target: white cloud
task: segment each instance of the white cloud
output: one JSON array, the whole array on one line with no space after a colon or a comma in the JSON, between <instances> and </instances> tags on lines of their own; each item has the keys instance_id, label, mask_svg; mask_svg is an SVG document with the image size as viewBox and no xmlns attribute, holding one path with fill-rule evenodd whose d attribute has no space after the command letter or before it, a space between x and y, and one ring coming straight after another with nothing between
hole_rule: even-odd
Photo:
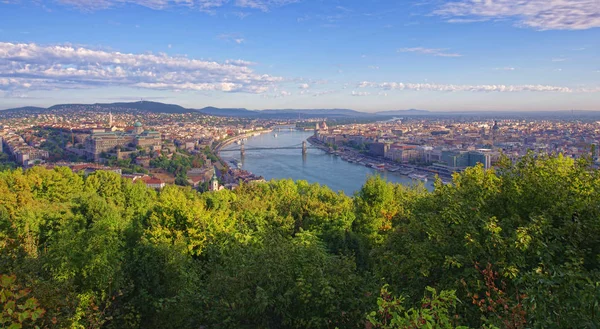
<instances>
[{"instance_id":1,"label":"white cloud","mask_svg":"<svg viewBox=\"0 0 600 329\"><path fill-rule=\"evenodd\" d=\"M232 14L240 19L243 19L251 15L250 13L246 12L235 12Z\"/></svg>"},{"instance_id":2,"label":"white cloud","mask_svg":"<svg viewBox=\"0 0 600 329\"><path fill-rule=\"evenodd\" d=\"M219 39L238 44L242 44L245 43L245 40L240 34L236 33L224 33L217 36L218 40Z\"/></svg>"},{"instance_id":3,"label":"white cloud","mask_svg":"<svg viewBox=\"0 0 600 329\"><path fill-rule=\"evenodd\" d=\"M61 46L42 46L35 44L17 44L0 42L0 89L4 90L76 88L85 88L111 86L125 86L152 89L261 93L283 81L284 78L255 73L251 68L253 63L241 60L230 60L222 62L208 61L180 56L171 56L164 54L136 54L104 51L81 47Z\"/></svg>"},{"instance_id":4,"label":"white cloud","mask_svg":"<svg viewBox=\"0 0 600 329\"><path fill-rule=\"evenodd\" d=\"M412 48L402 48L398 49L398 52L403 53L416 53L435 56L444 57L460 57L463 55L456 53L449 53L445 51L449 49L441 48L428 48L418 47L414 47Z\"/></svg>"},{"instance_id":5,"label":"white cloud","mask_svg":"<svg viewBox=\"0 0 600 329\"><path fill-rule=\"evenodd\" d=\"M299 89L301 89L306 90L310 88L309 84L305 83L299 85Z\"/></svg>"},{"instance_id":6,"label":"white cloud","mask_svg":"<svg viewBox=\"0 0 600 329\"><path fill-rule=\"evenodd\" d=\"M521 25L540 30L580 30L600 27L600 3L596 0L460 0L446 3L433 13L445 17L451 22L474 20L481 20L509 18L515 18Z\"/></svg>"},{"instance_id":7,"label":"white cloud","mask_svg":"<svg viewBox=\"0 0 600 329\"><path fill-rule=\"evenodd\" d=\"M326 90L324 91L319 91L314 93L313 96L314 97L316 97L332 94L336 92L332 90Z\"/></svg>"},{"instance_id":8,"label":"white cloud","mask_svg":"<svg viewBox=\"0 0 600 329\"><path fill-rule=\"evenodd\" d=\"M235 5L239 7L248 8L258 9L264 11L268 11L272 8L279 7L295 3L300 2L300 0L236 0Z\"/></svg>"},{"instance_id":9,"label":"white cloud","mask_svg":"<svg viewBox=\"0 0 600 329\"><path fill-rule=\"evenodd\" d=\"M359 97L364 96L368 96L371 94L368 92L362 92L352 91L351 94L351 96L355 96Z\"/></svg>"},{"instance_id":10,"label":"white cloud","mask_svg":"<svg viewBox=\"0 0 600 329\"><path fill-rule=\"evenodd\" d=\"M513 71L517 70L513 67L500 67L498 68L494 68L494 70L499 71Z\"/></svg>"},{"instance_id":11,"label":"white cloud","mask_svg":"<svg viewBox=\"0 0 600 329\"><path fill-rule=\"evenodd\" d=\"M490 19L484 18L470 18L472 19L466 18L454 18L452 19L448 19L447 22L450 23L471 23L488 21Z\"/></svg>"},{"instance_id":12,"label":"white cloud","mask_svg":"<svg viewBox=\"0 0 600 329\"><path fill-rule=\"evenodd\" d=\"M554 58L553 57L552 62L563 62L568 60L565 58Z\"/></svg>"},{"instance_id":13,"label":"white cloud","mask_svg":"<svg viewBox=\"0 0 600 329\"><path fill-rule=\"evenodd\" d=\"M586 89L580 89L574 90L568 87L545 85L463 85L445 84L423 83L408 83L386 82L380 83L365 81L358 84L358 88L377 88L385 90L400 90L423 91L456 92L555 92L560 93L583 92L587 92Z\"/></svg>"},{"instance_id":14,"label":"white cloud","mask_svg":"<svg viewBox=\"0 0 600 329\"><path fill-rule=\"evenodd\" d=\"M279 90L276 88L272 90L272 92L262 94L261 97L267 99L275 99L287 97L293 95L292 93L284 90Z\"/></svg>"},{"instance_id":15,"label":"white cloud","mask_svg":"<svg viewBox=\"0 0 600 329\"><path fill-rule=\"evenodd\" d=\"M230 0L54 0L63 5L72 6L84 11L91 11L102 10L129 4L141 6L156 10L160 10L175 7L184 7L212 13L216 9L225 5ZM232 3L237 7L244 8L258 9L264 11L268 11L272 8L299 2L301 0L236 0ZM243 16L238 16L241 18L248 16L244 12Z\"/></svg>"},{"instance_id":16,"label":"white cloud","mask_svg":"<svg viewBox=\"0 0 600 329\"><path fill-rule=\"evenodd\" d=\"M228 1L226 0L54 0L62 5L72 6L84 11L93 11L106 9L117 6L129 4L137 5L157 10L173 7L187 7L204 11L209 11L222 6Z\"/></svg>"}]
</instances>

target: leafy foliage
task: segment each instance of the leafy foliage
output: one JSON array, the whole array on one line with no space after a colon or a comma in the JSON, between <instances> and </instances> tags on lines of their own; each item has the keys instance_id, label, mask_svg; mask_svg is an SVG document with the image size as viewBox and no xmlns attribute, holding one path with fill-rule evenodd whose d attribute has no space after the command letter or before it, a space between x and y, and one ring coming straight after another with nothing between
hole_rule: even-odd
<instances>
[{"instance_id":1,"label":"leafy foliage","mask_svg":"<svg viewBox=\"0 0 600 329\"><path fill-rule=\"evenodd\" d=\"M0 306L2 306L2 310L0 313L0 325L9 329L18 329L26 325L34 326L36 328L40 328L33 325L45 314L45 310L40 308L37 300L33 297L27 298L29 291L25 289L20 289L16 283L16 276L0 275Z\"/></svg>"},{"instance_id":2,"label":"leafy foliage","mask_svg":"<svg viewBox=\"0 0 600 329\"><path fill-rule=\"evenodd\" d=\"M456 328L462 326L477 328L522 328L597 327L599 322L600 281L600 174L584 162L562 157L529 157L516 164L506 161L494 171L476 167L454 177L453 185L437 184L434 191L391 184L378 177L371 177L352 198L316 184L286 180L240 186L237 190L201 194L188 187L169 186L158 193L139 182L134 184L111 172L97 172L84 178L65 168L0 171L0 273L3 279L3 303L13 299L2 315L3 327L18 323L14 309L28 314L21 318L23 327L71 328L362 328L372 326L383 328Z\"/></svg>"}]
</instances>

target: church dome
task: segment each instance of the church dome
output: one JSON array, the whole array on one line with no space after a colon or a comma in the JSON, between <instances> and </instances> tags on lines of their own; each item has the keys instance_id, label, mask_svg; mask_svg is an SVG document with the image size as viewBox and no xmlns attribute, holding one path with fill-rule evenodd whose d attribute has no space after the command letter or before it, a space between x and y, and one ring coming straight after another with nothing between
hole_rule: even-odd
<instances>
[{"instance_id":1,"label":"church dome","mask_svg":"<svg viewBox=\"0 0 600 329\"><path fill-rule=\"evenodd\" d=\"M138 123L137 121L134 125L134 127L142 127L142 123L138 121Z\"/></svg>"}]
</instances>

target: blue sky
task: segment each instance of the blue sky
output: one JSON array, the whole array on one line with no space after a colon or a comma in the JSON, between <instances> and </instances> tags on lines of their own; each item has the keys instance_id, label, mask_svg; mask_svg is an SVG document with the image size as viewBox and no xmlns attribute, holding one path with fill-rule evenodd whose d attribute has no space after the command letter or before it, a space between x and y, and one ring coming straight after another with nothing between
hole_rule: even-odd
<instances>
[{"instance_id":1,"label":"blue sky","mask_svg":"<svg viewBox=\"0 0 600 329\"><path fill-rule=\"evenodd\" d=\"M0 109L26 105L44 106L68 102L107 102L145 99L173 103L195 108L209 106L259 108L347 108L369 111L415 108L440 111L511 110L600 110L600 6L597 0L425 0L403 1L366 0L360 1L282 0L0 0Z\"/></svg>"}]
</instances>

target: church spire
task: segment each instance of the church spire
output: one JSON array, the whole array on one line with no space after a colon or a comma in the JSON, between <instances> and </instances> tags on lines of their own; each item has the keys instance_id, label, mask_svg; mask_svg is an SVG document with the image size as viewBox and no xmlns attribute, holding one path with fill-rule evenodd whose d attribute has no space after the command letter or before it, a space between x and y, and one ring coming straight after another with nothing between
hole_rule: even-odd
<instances>
[{"instance_id":1,"label":"church spire","mask_svg":"<svg viewBox=\"0 0 600 329\"><path fill-rule=\"evenodd\" d=\"M213 191L218 191L219 189L219 184L217 176L217 171L216 167L213 166L213 175L210 184L210 190Z\"/></svg>"}]
</instances>

